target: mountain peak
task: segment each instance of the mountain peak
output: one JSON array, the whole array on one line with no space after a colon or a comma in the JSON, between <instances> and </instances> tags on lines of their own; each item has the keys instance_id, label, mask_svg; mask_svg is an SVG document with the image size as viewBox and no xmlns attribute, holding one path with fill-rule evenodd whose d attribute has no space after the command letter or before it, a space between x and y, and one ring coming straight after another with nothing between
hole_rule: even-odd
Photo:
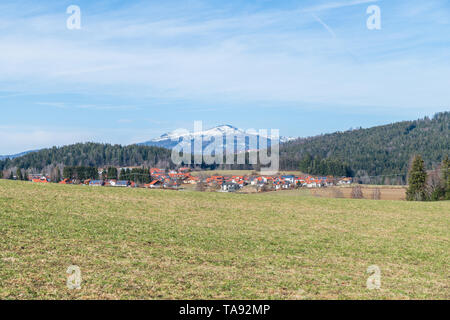
<instances>
[{"instance_id":1,"label":"mountain peak","mask_svg":"<svg viewBox=\"0 0 450 320\"><path fill-rule=\"evenodd\" d=\"M171 148L178 144L181 139L188 141L192 140L195 138L201 137L205 141L210 141L219 137L231 135L233 136L240 137L242 141L247 140L243 137L249 136L249 135L245 130L241 129L229 124L222 124L212 128L204 130L197 132L188 132L184 130L175 130L169 133L165 133L159 137L140 144L143 145L150 145L168 148ZM249 142L243 142L239 147L238 145L238 150L245 150L246 144ZM290 138L280 137L279 142L282 143L291 140ZM259 137L259 133L253 133L255 134L250 134L250 136L255 136Z\"/></svg>"},{"instance_id":2,"label":"mountain peak","mask_svg":"<svg viewBox=\"0 0 450 320\"><path fill-rule=\"evenodd\" d=\"M222 124L215 127L216 128L220 128L224 127L238 130L239 129L229 124Z\"/></svg>"}]
</instances>

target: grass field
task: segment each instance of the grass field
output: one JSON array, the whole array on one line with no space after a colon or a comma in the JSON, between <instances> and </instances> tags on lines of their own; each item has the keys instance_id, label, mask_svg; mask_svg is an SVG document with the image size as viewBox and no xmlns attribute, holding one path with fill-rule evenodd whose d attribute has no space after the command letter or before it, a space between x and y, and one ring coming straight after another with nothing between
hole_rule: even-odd
<instances>
[{"instance_id":1,"label":"grass field","mask_svg":"<svg viewBox=\"0 0 450 320\"><path fill-rule=\"evenodd\" d=\"M0 299L215 299L219 298L246 299L450 299L449 260L450 202L432 202L380 201L320 198L301 193L238 194L132 189L94 188L80 186L46 185L0 180ZM83 273L81 290L68 290L66 269L71 265L78 265ZM367 268L376 264L381 270L381 289L372 291L366 288Z\"/></svg>"}]
</instances>

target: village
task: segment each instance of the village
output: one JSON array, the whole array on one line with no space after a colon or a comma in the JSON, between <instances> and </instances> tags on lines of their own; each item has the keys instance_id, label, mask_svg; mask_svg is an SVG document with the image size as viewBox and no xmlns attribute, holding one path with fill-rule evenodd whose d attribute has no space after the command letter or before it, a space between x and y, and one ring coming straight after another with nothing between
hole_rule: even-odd
<instances>
[{"instance_id":1,"label":"village","mask_svg":"<svg viewBox=\"0 0 450 320\"><path fill-rule=\"evenodd\" d=\"M102 179L90 179L82 180L66 178L58 182L60 184L79 184L94 187L128 187L158 189L169 189L174 190L193 189L199 191L237 192L250 188L258 192L284 190L298 188L318 188L352 184L353 180L349 177L319 177L308 175L260 175L255 172L244 175L221 175L214 173L211 175L206 175L204 171L192 171L187 167L183 167L176 170L171 170L156 168L150 168L145 176L149 178L150 182L144 183L142 179L126 179L120 179L123 172L127 172L132 170L132 168L113 168L122 173L116 178L109 179L105 173L108 169L98 169L98 175ZM28 180L37 183L52 183L50 177L38 174L33 174L28 176Z\"/></svg>"}]
</instances>

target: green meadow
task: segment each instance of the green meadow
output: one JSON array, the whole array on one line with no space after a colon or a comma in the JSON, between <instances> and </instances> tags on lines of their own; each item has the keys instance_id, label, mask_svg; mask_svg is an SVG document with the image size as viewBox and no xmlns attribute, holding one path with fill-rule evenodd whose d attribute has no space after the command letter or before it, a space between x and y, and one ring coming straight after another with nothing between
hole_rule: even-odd
<instances>
[{"instance_id":1,"label":"green meadow","mask_svg":"<svg viewBox=\"0 0 450 320\"><path fill-rule=\"evenodd\" d=\"M418 202L339 199L313 197L303 192L254 194L243 194L135 189L95 188L84 186L41 184L0 180L0 299L450 299L449 261L450 245L450 202ZM79 266L82 276L81 289L73 290L67 288L67 268L72 265ZM366 269L374 264L381 270L381 287L370 291L365 284L370 275Z\"/></svg>"}]
</instances>

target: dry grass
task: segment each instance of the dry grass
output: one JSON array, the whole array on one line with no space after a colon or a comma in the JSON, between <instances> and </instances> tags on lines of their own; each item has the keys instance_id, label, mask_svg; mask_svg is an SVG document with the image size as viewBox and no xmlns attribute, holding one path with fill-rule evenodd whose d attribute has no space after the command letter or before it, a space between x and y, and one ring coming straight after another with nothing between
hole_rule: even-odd
<instances>
[{"instance_id":1,"label":"dry grass","mask_svg":"<svg viewBox=\"0 0 450 320\"><path fill-rule=\"evenodd\" d=\"M242 194L183 192L157 190L98 188L64 185L41 185L0 180L0 299L305 299L450 299L448 270L449 258L449 202L415 203L400 201L379 201L317 198L294 193ZM79 265L83 279L81 290L68 290L66 285L68 265ZM380 291L366 289L367 267L375 264L379 266L382 274Z\"/></svg>"},{"instance_id":2,"label":"dry grass","mask_svg":"<svg viewBox=\"0 0 450 320\"><path fill-rule=\"evenodd\" d=\"M364 199L373 199L374 192L378 189L380 192L380 200L406 200L406 187L392 186L369 186L361 185L362 193ZM351 199L352 187L348 186L343 187L334 187L320 188L310 189L311 194L318 197L337 198L342 198Z\"/></svg>"}]
</instances>

